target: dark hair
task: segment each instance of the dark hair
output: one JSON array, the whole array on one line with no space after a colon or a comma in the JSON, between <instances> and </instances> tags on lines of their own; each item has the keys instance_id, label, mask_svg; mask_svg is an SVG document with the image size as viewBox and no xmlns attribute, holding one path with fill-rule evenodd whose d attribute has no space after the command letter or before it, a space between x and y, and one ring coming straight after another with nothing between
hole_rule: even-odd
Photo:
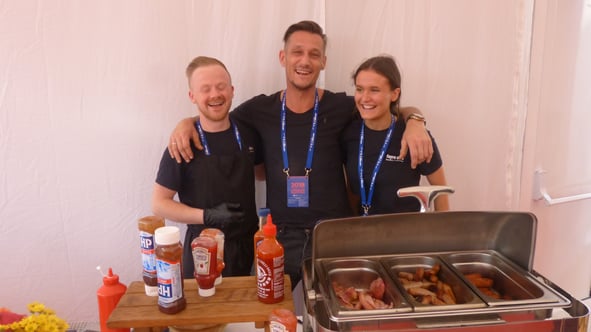
<instances>
[{"instance_id":1,"label":"dark hair","mask_svg":"<svg viewBox=\"0 0 591 332\"><path fill-rule=\"evenodd\" d=\"M186 75L189 82L193 73L197 68L206 66L211 65L219 65L224 68L230 77L231 77L224 63L219 60L215 58L204 56L199 56L195 58L189 63L189 64L186 69Z\"/></svg>"},{"instance_id":2,"label":"dark hair","mask_svg":"<svg viewBox=\"0 0 591 332\"><path fill-rule=\"evenodd\" d=\"M322 27L320 25L313 21L308 20L304 20L293 24L289 26L284 35L283 40L286 44L291 35L295 32L300 31L304 31L319 35L322 39L324 48L325 51L327 42L327 38L323 31Z\"/></svg>"},{"instance_id":3,"label":"dark hair","mask_svg":"<svg viewBox=\"0 0 591 332\"><path fill-rule=\"evenodd\" d=\"M387 79L392 90L401 87L401 75L398 67L393 57L389 55L383 55L370 58L364 61L356 70L352 76L354 83L360 71L371 70L381 75ZM399 104L401 94L400 92L398 99L390 104L390 112L394 114L398 114Z\"/></svg>"}]
</instances>

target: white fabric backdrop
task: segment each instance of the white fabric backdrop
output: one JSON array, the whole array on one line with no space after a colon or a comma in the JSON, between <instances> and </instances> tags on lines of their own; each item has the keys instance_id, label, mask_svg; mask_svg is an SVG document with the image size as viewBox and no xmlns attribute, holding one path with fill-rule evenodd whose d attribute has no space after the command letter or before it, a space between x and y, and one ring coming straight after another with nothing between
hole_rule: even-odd
<instances>
[{"instance_id":1,"label":"white fabric backdrop","mask_svg":"<svg viewBox=\"0 0 591 332\"><path fill-rule=\"evenodd\" d=\"M357 0L345 1L328 1L327 13L336 12L339 7L343 9L339 15L327 15L328 34L330 38L326 74L328 87L339 90L346 89L352 93L351 72L364 59L383 52L395 55L403 74L401 104L417 106L428 114L428 125L442 152L448 180L457 190L450 201L454 209L487 209L510 208L514 202L511 179L505 179L520 167L511 161L519 143L514 130L519 105L514 104L514 91L522 83L514 80L524 74L520 51L527 46L529 35L522 36L531 10L525 1L475 1L465 0L443 1L371 1L372 6L361 6ZM484 153L488 154L486 158L471 158Z\"/></svg>"},{"instance_id":2,"label":"white fabric backdrop","mask_svg":"<svg viewBox=\"0 0 591 332\"><path fill-rule=\"evenodd\" d=\"M540 168L548 171L543 176L543 181L552 198L570 197L591 192L591 147L588 143L591 137L588 127L591 122L591 81L591 1L570 1L550 0L536 2L532 51L531 72L523 164L522 188L532 188L534 170ZM591 257L585 253L591 252L591 199L549 206L542 202L531 203L528 190L524 190L520 206L533 212L539 218L536 254L534 266L551 280L557 281L568 290L580 296L591 296ZM573 273L574 266L577 272Z\"/></svg>"},{"instance_id":3,"label":"white fabric backdrop","mask_svg":"<svg viewBox=\"0 0 591 332\"><path fill-rule=\"evenodd\" d=\"M396 56L403 73L403 104L421 107L442 151L449 183L457 189L451 200L453 210L481 210L528 209L531 204L521 185L523 143L533 0L451 0L441 1L377 0L366 2L350 0L300 1L251 0L197 1L16 1L0 1L0 227L0 245L3 267L0 305L24 313L26 304L34 300L46 303L69 321L97 321L96 291L103 281L95 266L112 267L125 284L142 277L136 226L136 219L150 213L150 195L157 167L169 134L177 121L196 112L188 101L184 67L194 56L202 54L217 57L226 63L232 75L236 90L235 106L256 94L275 92L284 86L284 75L277 59L284 31L291 23L308 18L323 24L329 37L328 65L319 85L334 91L352 91L350 74L363 59L383 52ZM589 287L583 279L565 286L580 293Z\"/></svg>"}]
</instances>

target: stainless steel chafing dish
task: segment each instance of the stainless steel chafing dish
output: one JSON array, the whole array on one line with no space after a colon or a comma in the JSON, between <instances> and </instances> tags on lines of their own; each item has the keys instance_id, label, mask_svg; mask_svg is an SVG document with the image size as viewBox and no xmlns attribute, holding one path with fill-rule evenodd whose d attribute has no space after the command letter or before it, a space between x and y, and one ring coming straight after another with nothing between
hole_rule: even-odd
<instances>
[{"instance_id":1,"label":"stainless steel chafing dish","mask_svg":"<svg viewBox=\"0 0 591 332\"><path fill-rule=\"evenodd\" d=\"M304 262L303 271L304 309L304 331L505 331L510 330L533 331L587 331L589 309L562 289L532 269L537 221L533 214L518 212L444 212L440 213L409 213L325 220L319 223L314 230L312 258ZM451 286L457 301L453 304L437 305L423 304L407 292L398 277L400 272L412 272L418 269L430 269L436 265L440 269L439 278ZM391 308L364 310L346 307L340 302L334 288L338 284L364 290L377 278L383 278L385 290L383 299ZM472 273L478 273L494 281L494 290L504 297L493 296L476 287L467 277Z\"/></svg>"}]
</instances>

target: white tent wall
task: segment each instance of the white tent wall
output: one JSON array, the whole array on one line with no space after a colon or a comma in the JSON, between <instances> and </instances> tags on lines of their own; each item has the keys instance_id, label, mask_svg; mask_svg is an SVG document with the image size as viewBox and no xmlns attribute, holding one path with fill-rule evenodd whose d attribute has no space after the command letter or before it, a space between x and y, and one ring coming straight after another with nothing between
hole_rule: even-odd
<instances>
[{"instance_id":1,"label":"white tent wall","mask_svg":"<svg viewBox=\"0 0 591 332\"><path fill-rule=\"evenodd\" d=\"M382 52L396 56L403 73L402 104L422 108L443 155L449 183L457 189L450 201L454 210L534 210L542 215L536 261L541 272L580 298L588 293L591 270L583 268L576 277L555 270L559 255L590 249L589 202L579 203L576 208L560 207L560 219L570 218L577 232L559 242L551 235L560 225L553 221L557 213L531 201L531 174L539 162L538 154L546 128L529 118L542 119L546 77L540 77L547 67L534 61L530 71L531 35L548 20L531 0L359 1L349 0L301 1L250 0L197 1L0 1L0 219L0 248L3 266L0 306L25 313L27 303L40 300L69 321L98 321L96 291L103 281L95 266L112 267L124 283L142 278L135 220L150 213L150 197L155 174L170 132L178 120L196 112L188 100L184 67L194 56L202 54L220 58L229 67L236 90L235 105L256 94L273 92L284 87L284 76L277 57L287 25L303 19L312 19L324 26L329 38L328 66L319 84L331 90L352 92L351 72L363 59ZM589 159L589 150L582 147L571 154L583 154ZM549 50L533 47L533 54L541 56ZM528 106L527 97L534 98L535 111ZM528 83L536 87L533 95L528 94ZM539 1L547 7L558 1Z\"/></svg>"},{"instance_id":2,"label":"white tent wall","mask_svg":"<svg viewBox=\"0 0 591 332\"><path fill-rule=\"evenodd\" d=\"M136 219L151 213L150 196L157 168L170 132L179 119L196 113L188 98L184 68L193 57L200 54L215 56L225 62L233 75L236 88L235 105L256 94L275 90L282 86L283 76L277 61L283 32L289 23L306 18L321 21L324 5L315 2L239 1L59 1L43 2L26 0L14 2L0 2L0 202L0 249L3 269L0 305L18 312L26 312L26 303L37 300L48 305L70 321L98 321L96 290L102 285L102 278L95 266L112 267L124 283L142 278Z\"/></svg>"},{"instance_id":3,"label":"white tent wall","mask_svg":"<svg viewBox=\"0 0 591 332\"><path fill-rule=\"evenodd\" d=\"M591 275L591 233L591 199L586 199L551 205L543 201L531 202L536 193L534 189L534 173L539 169L546 171L541 178L554 203L562 198L589 197L591 189L591 136L588 127L591 122L591 80L591 1L572 1L546 0L535 2L530 81L529 79L527 117L521 183L522 189L519 208L533 212L539 220L538 225L536 253L534 268L579 297L591 295L590 287Z\"/></svg>"},{"instance_id":4,"label":"white tent wall","mask_svg":"<svg viewBox=\"0 0 591 332\"><path fill-rule=\"evenodd\" d=\"M327 32L330 38L326 74L328 87L353 93L351 73L364 59L380 53L390 53L396 58L402 73L402 87L401 104L417 106L428 115L428 126L442 151L448 182L458 190L451 198L452 209L510 209L515 194L511 191L511 179L506 178L519 166L511 163L516 146L514 113L519 111L514 103L514 89L519 88L517 78L524 74L520 53L524 47L528 47L528 36L519 35L529 28L527 19L531 14L531 1L475 1L465 0L443 1L372 1L371 7L354 0L346 1L327 1L327 14L344 7L340 15L327 15Z\"/></svg>"}]
</instances>

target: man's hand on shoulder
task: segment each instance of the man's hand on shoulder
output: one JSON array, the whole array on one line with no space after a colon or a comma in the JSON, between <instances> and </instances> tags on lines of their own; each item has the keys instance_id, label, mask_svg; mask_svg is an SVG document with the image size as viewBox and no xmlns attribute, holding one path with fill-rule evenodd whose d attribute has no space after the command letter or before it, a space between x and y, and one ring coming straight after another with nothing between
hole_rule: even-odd
<instances>
[{"instance_id":1,"label":"man's hand on shoulder","mask_svg":"<svg viewBox=\"0 0 591 332\"><path fill-rule=\"evenodd\" d=\"M194 124L198 117L192 117L190 118L185 118L178 123L171 135L169 140L168 149L170 156L178 162L176 163L181 163L183 160L188 163L194 158L191 147L191 140L200 151L203 148L196 130Z\"/></svg>"},{"instance_id":2,"label":"man's hand on shoulder","mask_svg":"<svg viewBox=\"0 0 591 332\"><path fill-rule=\"evenodd\" d=\"M406 121L406 128L403 134L401 145L401 149L399 157L402 159L406 158L407 154L410 153L412 170L414 169L421 163L426 162L430 162L433 154L433 146L431 138L426 129L426 122L424 116L415 108L406 108L402 115L402 121Z\"/></svg>"}]
</instances>

